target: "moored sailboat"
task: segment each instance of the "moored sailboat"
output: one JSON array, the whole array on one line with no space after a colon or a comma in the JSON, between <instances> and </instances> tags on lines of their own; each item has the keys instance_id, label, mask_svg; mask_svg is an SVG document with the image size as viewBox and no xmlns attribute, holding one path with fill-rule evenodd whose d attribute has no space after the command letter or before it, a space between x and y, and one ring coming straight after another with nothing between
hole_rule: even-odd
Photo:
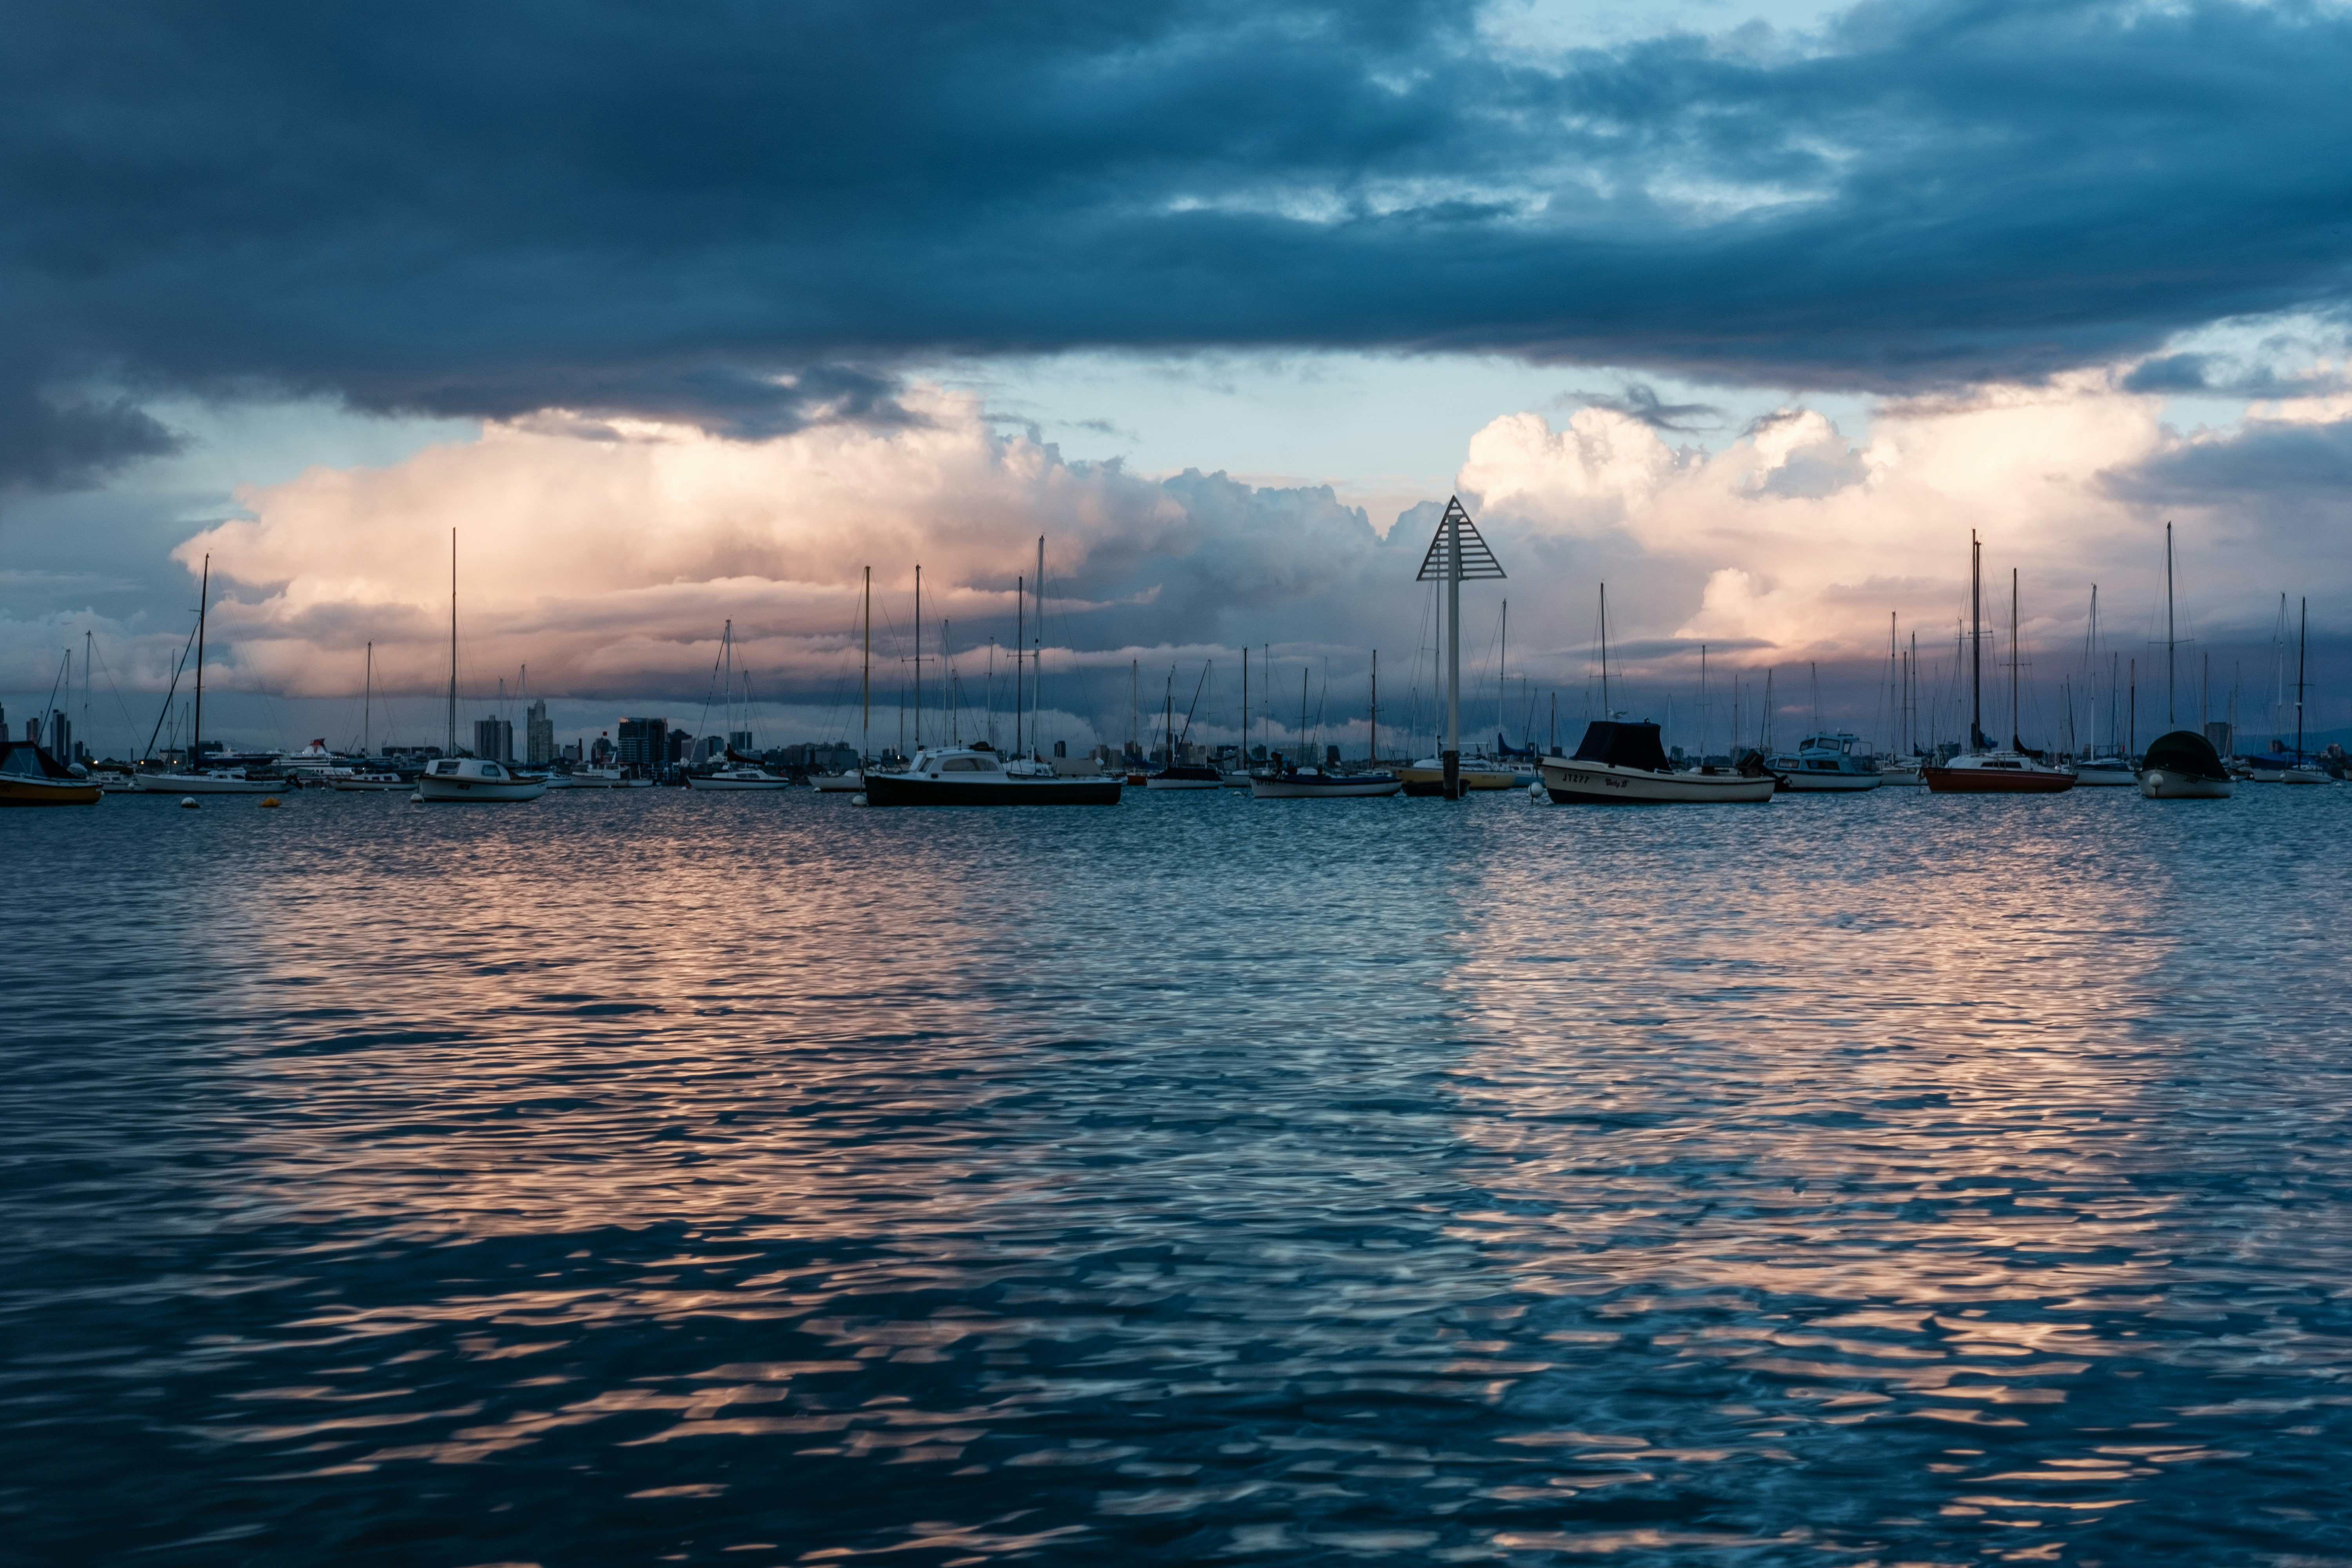
<instances>
[{"instance_id":1,"label":"moored sailboat","mask_svg":"<svg viewBox=\"0 0 2352 1568\"><path fill-rule=\"evenodd\" d=\"M1971 690L1972 694L1971 752L1923 769L1921 773L1932 794L2055 794L2073 788L2076 779L2073 771L2053 763L2025 749L2015 735L2018 693L2016 639L2017 611L2016 579L2012 577L2011 691L2012 744L2007 751L1990 750L1981 724L1981 636L1980 543L1971 531Z\"/></svg>"},{"instance_id":2,"label":"moored sailboat","mask_svg":"<svg viewBox=\"0 0 2352 1568\"><path fill-rule=\"evenodd\" d=\"M2213 745L2204 736L2189 730L2177 730L2158 738L2147 750L2137 781L2142 796L2151 799L2200 799L2228 798L2233 794L2233 782Z\"/></svg>"}]
</instances>

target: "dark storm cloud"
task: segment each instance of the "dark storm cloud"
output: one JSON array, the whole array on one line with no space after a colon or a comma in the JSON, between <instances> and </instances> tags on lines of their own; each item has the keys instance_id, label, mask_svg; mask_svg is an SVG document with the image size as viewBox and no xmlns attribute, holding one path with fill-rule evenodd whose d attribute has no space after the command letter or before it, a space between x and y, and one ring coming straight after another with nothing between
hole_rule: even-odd
<instances>
[{"instance_id":1,"label":"dark storm cloud","mask_svg":"<svg viewBox=\"0 0 2352 1568\"><path fill-rule=\"evenodd\" d=\"M1780 385L1912 390L2050 370L2147 348L2213 318L2343 302L2352 19L2301 6L1864 4L1811 40L1676 37L1541 60L1496 46L1455 5L1218 0L1157 5L911 4L194 6L18 5L0 15L0 327L14 360L10 407L72 387L334 395L363 409L506 416L546 407L687 416L747 435L831 419L893 419L892 369L916 357L1106 346L1165 351L1231 345L1479 351ZM128 406L51 403L13 434L1 479L69 483L169 439Z\"/></svg>"}]
</instances>

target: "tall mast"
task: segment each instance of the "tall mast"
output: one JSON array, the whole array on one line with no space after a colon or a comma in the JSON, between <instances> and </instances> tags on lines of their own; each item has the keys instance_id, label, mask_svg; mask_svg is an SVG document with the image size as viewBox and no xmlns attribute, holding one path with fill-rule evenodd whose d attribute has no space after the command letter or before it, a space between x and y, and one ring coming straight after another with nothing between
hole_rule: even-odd
<instances>
[{"instance_id":1,"label":"tall mast","mask_svg":"<svg viewBox=\"0 0 2352 1568\"><path fill-rule=\"evenodd\" d=\"M2168 520L2166 526L2167 628L2167 717L2168 728L2177 722L2174 709L2175 670L2174 575L2173 525Z\"/></svg>"},{"instance_id":2,"label":"tall mast","mask_svg":"<svg viewBox=\"0 0 2352 1568\"><path fill-rule=\"evenodd\" d=\"M731 617L727 617L723 623L722 642L723 685L722 714L723 753L731 753L733 728L733 691L731 660Z\"/></svg>"},{"instance_id":3,"label":"tall mast","mask_svg":"<svg viewBox=\"0 0 2352 1568\"><path fill-rule=\"evenodd\" d=\"M2299 601L2298 673L2295 707L2296 716L2296 740L2295 759L2298 765L2303 762L2305 657L2307 650L2307 595Z\"/></svg>"},{"instance_id":4,"label":"tall mast","mask_svg":"<svg viewBox=\"0 0 2352 1568\"><path fill-rule=\"evenodd\" d=\"M1042 754L1042 737L1036 733L1042 720L1042 635L1044 613L1043 584L1045 536L1041 534L1037 540L1036 586L1035 592L1038 615L1031 634L1033 638L1031 676L1033 721L1031 726L1032 750Z\"/></svg>"},{"instance_id":5,"label":"tall mast","mask_svg":"<svg viewBox=\"0 0 2352 1568\"><path fill-rule=\"evenodd\" d=\"M1307 666L1302 665L1302 684L1300 715L1298 731L1300 760L1305 761L1307 750L1307 713L1309 671Z\"/></svg>"},{"instance_id":6,"label":"tall mast","mask_svg":"<svg viewBox=\"0 0 2352 1568\"><path fill-rule=\"evenodd\" d=\"M1906 745L1909 754L1917 756L1916 741L1917 641L1916 628L1911 637L1911 647L1906 672Z\"/></svg>"},{"instance_id":7,"label":"tall mast","mask_svg":"<svg viewBox=\"0 0 2352 1568\"><path fill-rule=\"evenodd\" d=\"M1370 710L1370 740L1368 760L1377 764L1377 752L1378 705L1377 695L1377 648L1371 650Z\"/></svg>"},{"instance_id":8,"label":"tall mast","mask_svg":"<svg viewBox=\"0 0 2352 1568\"><path fill-rule=\"evenodd\" d=\"M373 644L371 639L366 646L365 673L363 677L363 726L362 756L372 755L372 660Z\"/></svg>"},{"instance_id":9,"label":"tall mast","mask_svg":"<svg viewBox=\"0 0 2352 1568\"><path fill-rule=\"evenodd\" d=\"M1248 714L1248 660L1245 644L1241 652L1242 676L1242 689L1240 742L1237 748L1243 771L1246 773L1248 764L1247 749Z\"/></svg>"},{"instance_id":10,"label":"tall mast","mask_svg":"<svg viewBox=\"0 0 2352 1568\"><path fill-rule=\"evenodd\" d=\"M1163 722L1163 770L1175 764L1174 736L1172 726L1172 679L1174 667L1172 663L1166 682L1165 704Z\"/></svg>"},{"instance_id":11,"label":"tall mast","mask_svg":"<svg viewBox=\"0 0 2352 1568\"><path fill-rule=\"evenodd\" d=\"M199 742L201 736L203 676L208 593L209 554L205 557L200 582L199 624L197 631L197 648L194 704L188 754L188 766L192 773L200 763Z\"/></svg>"},{"instance_id":12,"label":"tall mast","mask_svg":"<svg viewBox=\"0 0 2352 1568\"><path fill-rule=\"evenodd\" d=\"M1013 651L1015 691L1015 736L1013 752L1015 756L1024 756L1023 722L1024 706L1024 667L1025 662L1026 626L1026 594L1025 578L1016 576L1016 639Z\"/></svg>"},{"instance_id":13,"label":"tall mast","mask_svg":"<svg viewBox=\"0 0 2352 1568\"><path fill-rule=\"evenodd\" d=\"M1503 741L1507 717L1506 709L1507 647L1507 599L1502 601L1498 658L1497 712L1498 742Z\"/></svg>"},{"instance_id":14,"label":"tall mast","mask_svg":"<svg viewBox=\"0 0 2352 1568\"><path fill-rule=\"evenodd\" d=\"M1605 721L1612 717L1609 689L1605 581L1600 584L1599 601L1600 606L1600 631L1601 672L1602 704L1602 717Z\"/></svg>"},{"instance_id":15,"label":"tall mast","mask_svg":"<svg viewBox=\"0 0 2352 1568\"><path fill-rule=\"evenodd\" d=\"M2019 647L2018 585L2019 574L2017 567L2012 567L2012 621L2011 652L2011 692L2012 751L2022 752L2021 718L2019 704L2019 668L2021 662Z\"/></svg>"},{"instance_id":16,"label":"tall mast","mask_svg":"<svg viewBox=\"0 0 2352 1568\"><path fill-rule=\"evenodd\" d=\"M920 666L922 659L920 649L920 567L919 563L915 568L914 595L914 741L917 751L921 749L920 725L922 708L920 683Z\"/></svg>"},{"instance_id":17,"label":"tall mast","mask_svg":"<svg viewBox=\"0 0 2352 1568\"><path fill-rule=\"evenodd\" d=\"M862 714L860 770L870 759L870 730L871 710L870 679L871 660L871 564L864 568L863 576L864 622L864 652L861 679L861 701Z\"/></svg>"},{"instance_id":18,"label":"tall mast","mask_svg":"<svg viewBox=\"0 0 2352 1568\"><path fill-rule=\"evenodd\" d=\"M1702 642L1699 690L1697 746L1701 765L1705 766L1707 709L1706 662L1707 646Z\"/></svg>"},{"instance_id":19,"label":"tall mast","mask_svg":"<svg viewBox=\"0 0 2352 1568\"><path fill-rule=\"evenodd\" d=\"M1971 534L1971 595L1970 655L1972 709L1970 745L1973 752L1986 750L1986 740L1981 728L1981 625L1980 542L1973 529Z\"/></svg>"},{"instance_id":20,"label":"tall mast","mask_svg":"<svg viewBox=\"0 0 2352 1568\"><path fill-rule=\"evenodd\" d=\"M454 756L456 752L457 721L456 716L457 672L457 530L452 527L451 616L450 625L450 675L447 698L445 740L445 754Z\"/></svg>"}]
</instances>

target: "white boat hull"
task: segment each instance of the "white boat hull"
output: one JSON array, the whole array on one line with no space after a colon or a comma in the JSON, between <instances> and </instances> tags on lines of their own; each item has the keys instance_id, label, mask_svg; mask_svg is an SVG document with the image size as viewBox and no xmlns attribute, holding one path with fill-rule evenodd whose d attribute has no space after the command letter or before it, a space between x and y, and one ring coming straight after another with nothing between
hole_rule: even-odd
<instances>
[{"instance_id":1,"label":"white boat hull","mask_svg":"<svg viewBox=\"0 0 2352 1568\"><path fill-rule=\"evenodd\" d=\"M1554 757L1544 759L1539 765L1544 788L1555 804L1724 804L1769 802L1777 789L1777 780L1769 773L1751 778L1734 773L1663 773L1609 764Z\"/></svg>"},{"instance_id":2,"label":"white boat hull","mask_svg":"<svg viewBox=\"0 0 2352 1568\"><path fill-rule=\"evenodd\" d=\"M689 774L687 779L688 790L704 791L770 791L789 788L791 780L779 777L754 779L719 777L707 777Z\"/></svg>"},{"instance_id":3,"label":"white boat hull","mask_svg":"<svg viewBox=\"0 0 2352 1568\"><path fill-rule=\"evenodd\" d=\"M2138 776L2138 786L2143 796L2151 799L2212 799L2230 798L2233 792L2233 781L2201 778L2178 772L2161 769L2149 769Z\"/></svg>"},{"instance_id":4,"label":"white boat hull","mask_svg":"<svg viewBox=\"0 0 2352 1568\"><path fill-rule=\"evenodd\" d=\"M865 775L860 771L838 773L812 773L809 778L810 785L820 793L855 793L864 789L866 784Z\"/></svg>"},{"instance_id":5,"label":"white boat hull","mask_svg":"<svg viewBox=\"0 0 2352 1568\"><path fill-rule=\"evenodd\" d=\"M1874 773L1821 772L1791 771L1781 775L1781 787L1790 793L1855 793L1875 789L1891 781L1885 775Z\"/></svg>"},{"instance_id":6,"label":"white boat hull","mask_svg":"<svg viewBox=\"0 0 2352 1568\"><path fill-rule=\"evenodd\" d=\"M1393 775L1360 779L1339 775L1318 779L1278 778L1257 778L1250 781L1254 799L1356 798L1394 796L1403 791L1403 780Z\"/></svg>"},{"instance_id":7,"label":"white boat hull","mask_svg":"<svg viewBox=\"0 0 2352 1568\"><path fill-rule=\"evenodd\" d=\"M2140 782L2137 773L2130 769L2110 768L2088 764L2077 765L2075 787L2107 787L2132 786Z\"/></svg>"},{"instance_id":8,"label":"white boat hull","mask_svg":"<svg viewBox=\"0 0 2352 1568\"><path fill-rule=\"evenodd\" d=\"M283 792L288 786L281 783L211 775L136 774L140 792L180 796L197 795L259 795Z\"/></svg>"},{"instance_id":9,"label":"white boat hull","mask_svg":"<svg viewBox=\"0 0 2352 1568\"><path fill-rule=\"evenodd\" d=\"M1917 768L1903 767L1882 770L1878 776L1883 787L1920 786L1925 783Z\"/></svg>"},{"instance_id":10,"label":"white boat hull","mask_svg":"<svg viewBox=\"0 0 2352 1568\"><path fill-rule=\"evenodd\" d=\"M2278 770L2256 768L2252 770L2250 782L2296 784L2313 784L2331 782L2328 775L2316 769L2294 769Z\"/></svg>"}]
</instances>

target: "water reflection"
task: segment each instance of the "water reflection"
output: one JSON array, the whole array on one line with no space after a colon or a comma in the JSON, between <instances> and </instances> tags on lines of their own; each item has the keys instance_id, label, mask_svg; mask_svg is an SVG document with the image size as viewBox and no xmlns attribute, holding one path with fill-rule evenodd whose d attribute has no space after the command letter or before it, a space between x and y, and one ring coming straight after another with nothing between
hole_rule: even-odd
<instances>
[{"instance_id":1,"label":"water reflection","mask_svg":"<svg viewBox=\"0 0 2352 1568\"><path fill-rule=\"evenodd\" d=\"M2148 921L2144 911L2222 904L2275 840L2271 801L2196 818L2123 802L2008 803L1876 797L1677 816L1371 801L1277 813L1230 796L1145 798L1042 832L989 814L860 814L835 800L640 793L469 816L348 796L268 815L118 813L28 850L91 893L114 942L34 932L24 962L48 976L5 1085L18 1173L0 1202L31 1266L0 1297L11 1331L9 1445L45 1544L71 1558L167 1547L179 1562L1305 1559L2139 1560L2352 1551L2327 1476L2345 1426L2343 1024L2325 921ZM2345 837L2332 797L2262 888L2342 912L2300 851Z\"/></svg>"}]
</instances>

